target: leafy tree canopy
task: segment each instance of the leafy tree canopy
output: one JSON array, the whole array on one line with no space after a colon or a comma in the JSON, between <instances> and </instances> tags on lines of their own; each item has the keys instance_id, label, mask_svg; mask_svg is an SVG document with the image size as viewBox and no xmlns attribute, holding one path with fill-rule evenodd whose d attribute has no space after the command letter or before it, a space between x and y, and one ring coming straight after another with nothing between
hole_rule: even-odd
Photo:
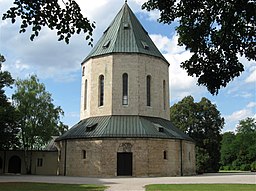
<instances>
[{"instance_id":1,"label":"leafy tree canopy","mask_svg":"<svg viewBox=\"0 0 256 191\"><path fill-rule=\"evenodd\" d=\"M243 56L249 60L256 60L256 25L255 18L256 2L251 0L200 0L196 1L178 0L148 0L143 6L144 9L151 10L160 10L160 15L159 22L170 24L175 21L180 22L176 29L179 36L178 43L180 45L184 45L193 54L191 58L185 62L181 63L181 67L185 69L189 75L198 77L198 84L206 86L209 91L213 94L217 94L219 89L226 86L231 80L240 75L244 68L242 64L238 59L238 55Z\"/></svg>"},{"instance_id":2,"label":"leafy tree canopy","mask_svg":"<svg viewBox=\"0 0 256 191\"><path fill-rule=\"evenodd\" d=\"M53 103L53 100L50 93L46 91L44 84L40 83L37 77L33 75L29 79L21 80L17 80L16 83L17 90L15 92L12 97L15 104L17 110L21 116L21 122L20 120L21 128L21 135L24 149L39 149L49 142L53 135L59 135L59 126L63 126L63 123L60 122L60 116L64 114L64 113L60 107L56 107ZM35 147L36 144L39 147Z\"/></svg>"},{"instance_id":3,"label":"leafy tree canopy","mask_svg":"<svg viewBox=\"0 0 256 191\"><path fill-rule=\"evenodd\" d=\"M12 23L16 21L18 16L21 20L20 33L24 33L30 25L32 29L32 33L30 37L31 41L38 35L42 27L46 26L52 30L56 30L59 37L58 41L63 40L68 44L71 36L76 33L79 34L81 31L87 34L86 40L89 40L89 45L93 45L92 44L93 39L91 38L93 29L95 28L94 22L91 22L86 18L82 15L81 10L78 4L73 0L61 0L63 1L55 0L19 0L14 0L14 6L9 9L3 16L2 19L11 19ZM62 8L61 4L62 1Z\"/></svg>"},{"instance_id":4,"label":"leafy tree canopy","mask_svg":"<svg viewBox=\"0 0 256 191\"><path fill-rule=\"evenodd\" d=\"M17 120L18 122L18 115L16 111L15 113L15 108L12 106L7 97L5 94L5 92L4 88L9 87L15 82L8 71L3 71L1 70L2 66L2 63L5 62L5 58L0 53L0 150L2 149L6 149L15 148L19 146L19 141L16 135L19 131L18 129L18 125Z\"/></svg>"},{"instance_id":5,"label":"leafy tree canopy","mask_svg":"<svg viewBox=\"0 0 256 191\"><path fill-rule=\"evenodd\" d=\"M252 165L255 163L256 155L256 122L255 118L247 118L240 121L238 126L237 127L237 133L235 134L231 132L227 132L223 134L222 144L221 151L221 163L224 169L227 170L233 169L236 170L248 170L252 169L256 170Z\"/></svg>"},{"instance_id":6,"label":"leafy tree canopy","mask_svg":"<svg viewBox=\"0 0 256 191\"><path fill-rule=\"evenodd\" d=\"M187 133L190 137L194 139L196 143L197 172L216 172L219 170L220 152L220 147L221 137L220 132L224 125L224 120L221 116L215 105L210 102L207 98L202 98L200 102L196 103L191 95L184 98L178 103L173 105L170 109L170 119L174 125L182 130Z\"/></svg>"},{"instance_id":7,"label":"leafy tree canopy","mask_svg":"<svg viewBox=\"0 0 256 191\"><path fill-rule=\"evenodd\" d=\"M239 125L237 127L237 133L244 133L242 134L255 133L256 131L256 120L255 118L251 118L249 117L245 119L244 119L240 121L239 120Z\"/></svg>"}]
</instances>

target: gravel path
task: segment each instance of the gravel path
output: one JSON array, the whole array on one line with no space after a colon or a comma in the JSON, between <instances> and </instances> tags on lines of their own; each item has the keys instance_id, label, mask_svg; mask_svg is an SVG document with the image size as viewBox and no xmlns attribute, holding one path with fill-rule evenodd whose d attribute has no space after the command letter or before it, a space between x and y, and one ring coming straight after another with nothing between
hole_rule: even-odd
<instances>
[{"instance_id":1,"label":"gravel path","mask_svg":"<svg viewBox=\"0 0 256 191\"><path fill-rule=\"evenodd\" d=\"M144 186L150 184L195 184L199 183L203 184L210 183L225 183L248 184L256 184L256 173L213 173L209 174L205 174L196 176L172 177L158 177L136 178L131 177L127 178L126 177L114 178L95 178L79 177L57 176L50 176L28 175L0 175L0 182L36 182L59 183L82 184L103 184L110 187L107 191L145 191Z\"/></svg>"}]
</instances>

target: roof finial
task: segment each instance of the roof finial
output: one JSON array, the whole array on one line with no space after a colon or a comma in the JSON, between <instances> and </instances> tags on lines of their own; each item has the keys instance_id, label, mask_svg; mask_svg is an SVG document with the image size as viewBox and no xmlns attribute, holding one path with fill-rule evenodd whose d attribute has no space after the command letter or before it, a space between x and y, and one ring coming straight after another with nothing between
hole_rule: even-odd
<instances>
[{"instance_id":1,"label":"roof finial","mask_svg":"<svg viewBox=\"0 0 256 191\"><path fill-rule=\"evenodd\" d=\"M125 3L127 3L127 0L125 0Z\"/></svg>"}]
</instances>

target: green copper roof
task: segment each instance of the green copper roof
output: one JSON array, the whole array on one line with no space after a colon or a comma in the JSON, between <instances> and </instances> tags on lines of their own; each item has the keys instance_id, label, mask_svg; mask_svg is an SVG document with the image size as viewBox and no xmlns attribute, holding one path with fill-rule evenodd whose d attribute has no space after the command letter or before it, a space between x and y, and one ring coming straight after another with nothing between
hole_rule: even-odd
<instances>
[{"instance_id":1,"label":"green copper roof","mask_svg":"<svg viewBox=\"0 0 256 191\"><path fill-rule=\"evenodd\" d=\"M125 3L108 28L107 28L98 42L89 54L82 63L93 57L113 53L139 53L154 56L162 59L168 63L161 53L150 38L148 34L127 4Z\"/></svg>"},{"instance_id":2,"label":"green copper roof","mask_svg":"<svg viewBox=\"0 0 256 191\"><path fill-rule=\"evenodd\" d=\"M175 127L170 121L161 118L138 116L103 116L99 117L93 117L86 119L82 120L68 131L55 140L58 141L68 139L75 139L98 138L152 138L175 139L182 139L186 140L193 141L190 137Z\"/></svg>"}]
</instances>

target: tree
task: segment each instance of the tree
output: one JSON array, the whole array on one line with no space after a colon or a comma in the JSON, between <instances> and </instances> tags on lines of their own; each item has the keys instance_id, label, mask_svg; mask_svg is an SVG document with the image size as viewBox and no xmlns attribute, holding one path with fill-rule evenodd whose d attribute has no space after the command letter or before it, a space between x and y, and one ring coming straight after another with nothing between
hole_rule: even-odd
<instances>
[{"instance_id":1,"label":"tree","mask_svg":"<svg viewBox=\"0 0 256 191\"><path fill-rule=\"evenodd\" d=\"M246 118L246 119L239 121L239 126L238 124L236 138L234 143L236 148L236 160L233 161L232 166L237 169L244 170L250 170L250 166L254 161L255 163L256 155L256 120L253 118Z\"/></svg>"},{"instance_id":2,"label":"tree","mask_svg":"<svg viewBox=\"0 0 256 191\"><path fill-rule=\"evenodd\" d=\"M170 24L175 21L179 22L176 31L179 36L178 45L185 45L186 49L192 53L192 57L188 60L180 64L185 69L189 75L198 77L198 84L206 86L209 91L213 94L217 94L219 89L226 86L230 81L241 74L244 70L242 63L238 59L238 55L243 56L249 60L256 60L256 42L255 38L256 34L256 25L255 18L256 2L251 0L200 0L196 1L178 0L148 0L142 7L147 10L160 10L160 15L159 22Z\"/></svg>"},{"instance_id":3,"label":"tree","mask_svg":"<svg viewBox=\"0 0 256 191\"><path fill-rule=\"evenodd\" d=\"M18 116L17 112L16 112L14 107L13 107L5 94L5 92L4 88L9 87L14 83L14 81L9 72L1 70L2 66L2 63L5 62L5 58L0 53L0 117L0 150L5 150L18 147L19 145L19 141L16 135L17 135L18 131L19 131L17 122Z\"/></svg>"},{"instance_id":4,"label":"tree","mask_svg":"<svg viewBox=\"0 0 256 191\"><path fill-rule=\"evenodd\" d=\"M237 133L247 134L251 133L255 133L256 131L256 122L255 118L251 118L249 117L243 120L239 121L239 125L237 127Z\"/></svg>"},{"instance_id":5,"label":"tree","mask_svg":"<svg viewBox=\"0 0 256 191\"><path fill-rule=\"evenodd\" d=\"M236 138L236 135L232 132L226 132L222 135L221 148L221 164L223 168L225 167L224 171L225 170L230 170L233 162L236 158L236 148L234 143Z\"/></svg>"},{"instance_id":6,"label":"tree","mask_svg":"<svg viewBox=\"0 0 256 191\"><path fill-rule=\"evenodd\" d=\"M255 158L256 160L256 120L253 118L249 118L249 117L240 121L239 120L239 125L237 127L236 134L229 132L224 133L223 136L221 150L221 163L224 170L251 170L249 169L255 170L254 164L256 163Z\"/></svg>"},{"instance_id":7,"label":"tree","mask_svg":"<svg viewBox=\"0 0 256 191\"><path fill-rule=\"evenodd\" d=\"M182 130L195 140L196 144L197 171L198 173L207 172L218 172L220 165L220 147L221 137L220 132L224 125L224 120L221 116L215 105L211 103L208 99L202 98L200 102L195 103L192 95L184 98L179 102L173 105L170 109L170 119L174 125Z\"/></svg>"},{"instance_id":8,"label":"tree","mask_svg":"<svg viewBox=\"0 0 256 191\"><path fill-rule=\"evenodd\" d=\"M46 91L44 84L40 83L37 76L32 75L29 79L21 80L16 80L16 85L17 89L12 97L15 104L17 110L20 114L21 118L20 123L21 129L21 133L22 145L25 152L25 162L27 173L31 173L31 163L32 157L28 155L28 150L39 149L46 145L52 138L53 135L57 135L58 129L59 124L63 125L60 121L60 116L64 114L60 107L55 107L52 101L51 94ZM28 163L28 158L30 158L30 163Z\"/></svg>"},{"instance_id":9,"label":"tree","mask_svg":"<svg viewBox=\"0 0 256 191\"><path fill-rule=\"evenodd\" d=\"M41 28L45 26L52 30L56 30L59 37L58 41L63 40L68 44L70 37L76 33L78 34L82 31L87 34L86 36L86 40L89 40L89 45L93 45L92 44L93 39L91 38L93 29L95 28L94 22L90 22L87 18L83 17L81 10L78 4L73 0L61 0L63 1L55 0L36 0L38 1L30 0L14 0L14 6L9 9L2 17L3 20L7 19L11 19L12 23L16 23L17 17L21 18L20 33L24 33L29 26L31 26L32 32L30 38L33 42L34 37L39 35ZM65 8L61 8L60 2L63 2L62 6Z\"/></svg>"}]
</instances>

